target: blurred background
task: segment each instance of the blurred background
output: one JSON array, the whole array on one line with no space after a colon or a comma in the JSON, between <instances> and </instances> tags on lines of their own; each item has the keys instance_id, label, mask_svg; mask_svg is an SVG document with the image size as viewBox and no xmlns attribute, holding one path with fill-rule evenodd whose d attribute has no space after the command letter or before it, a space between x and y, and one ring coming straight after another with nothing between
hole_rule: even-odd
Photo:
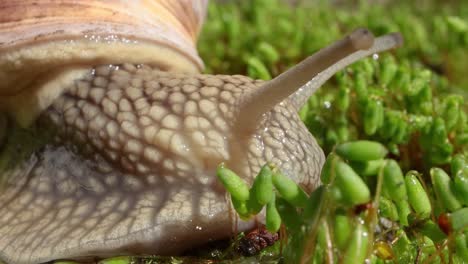
<instances>
[{"instance_id":1,"label":"blurred background","mask_svg":"<svg viewBox=\"0 0 468 264\"><path fill-rule=\"evenodd\" d=\"M277 75L286 68L357 27L368 27L377 35L395 31L401 32L405 38L405 45L396 52L399 58L417 63L446 78L453 85L453 89L467 97L468 85L468 43L468 1L449 1L431 0L409 1L400 0L350 1L339 0L331 1L309 0L255 0L251 1L237 0L211 0L209 14L201 39L199 49L206 63L208 72L219 73L237 73L244 74L251 73L254 77L265 78ZM249 65L256 64L254 57L259 58L268 70L268 74L255 72Z\"/></svg>"}]
</instances>

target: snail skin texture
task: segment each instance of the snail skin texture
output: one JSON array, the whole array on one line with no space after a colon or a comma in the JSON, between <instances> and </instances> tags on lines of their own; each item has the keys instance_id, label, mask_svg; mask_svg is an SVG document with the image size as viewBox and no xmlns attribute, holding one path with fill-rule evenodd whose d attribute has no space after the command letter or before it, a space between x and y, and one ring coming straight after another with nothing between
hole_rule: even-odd
<instances>
[{"instance_id":1,"label":"snail skin texture","mask_svg":"<svg viewBox=\"0 0 468 264\"><path fill-rule=\"evenodd\" d=\"M238 75L199 75L202 65L194 47L196 36L203 18L206 1L48 1L14 1L0 2L0 11L8 7L11 15L0 21L0 109L8 118L10 126L6 126L4 117L0 116L4 137L8 137L8 128L14 123L25 128L33 126L56 132L52 140L2 173L6 181L0 192L0 259L8 263L23 264L44 262L57 259L89 260L95 257L142 254L176 254L207 242L232 236L236 230L242 231L253 227L256 220L242 221L234 214L226 194L215 176L216 166L222 162L249 182L265 162L273 162L288 176L308 190L314 189L319 183L319 173L324 160L323 152L301 121L297 112L311 94L337 71L363 57L396 47L403 42L399 34L391 34L376 38L366 29L358 29L343 39L321 50L273 80L265 82ZM152 39L147 38L146 32L159 32L163 35L150 35ZM89 10L78 15L74 14L85 7ZM113 16L104 16L101 12L111 12ZM39 2L44 8L36 9Z\"/></svg>"}]
</instances>

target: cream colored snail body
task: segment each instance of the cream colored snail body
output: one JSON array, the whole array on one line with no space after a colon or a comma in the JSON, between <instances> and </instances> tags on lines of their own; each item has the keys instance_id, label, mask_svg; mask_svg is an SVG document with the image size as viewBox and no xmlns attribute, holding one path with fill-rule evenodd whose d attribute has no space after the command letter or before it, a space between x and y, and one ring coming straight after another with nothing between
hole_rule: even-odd
<instances>
[{"instance_id":1,"label":"cream colored snail body","mask_svg":"<svg viewBox=\"0 0 468 264\"><path fill-rule=\"evenodd\" d=\"M2 173L8 180L0 195L0 259L9 263L37 263L57 259L82 259L127 254L176 254L188 248L214 240L231 236L235 230L245 230L252 226L253 222L236 221L225 193L218 183L214 174L217 165L223 162L247 179L251 178L266 161L274 162L289 176L310 190L319 184L319 172L324 160L322 151L300 120L296 112L317 88L338 70L365 56L395 47L401 43L400 35L392 34L374 39L371 33L364 29L356 30L347 37L320 51L271 81L265 82L242 76L207 75L199 74L203 67L194 45L205 11L206 1L170 0L111 1L75 0L5 0L0 2L0 112L0 135L8 135L8 129L14 123L25 128L39 124L57 133L55 139ZM7 126L3 116L8 116Z\"/></svg>"}]
</instances>

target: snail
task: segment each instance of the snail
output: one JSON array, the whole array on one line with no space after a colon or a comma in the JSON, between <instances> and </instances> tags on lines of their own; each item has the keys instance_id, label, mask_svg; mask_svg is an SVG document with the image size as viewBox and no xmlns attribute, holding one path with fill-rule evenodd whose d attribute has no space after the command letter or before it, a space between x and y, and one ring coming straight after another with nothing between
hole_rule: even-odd
<instances>
[{"instance_id":1,"label":"snail","mask_svg":"<svg viewBox=\"0 0 468 264\"><path fill-rule=\"evenodd\" d=\"M12 126L26 128L35 126L51 137L50 141L2 172L6 182L0 192L0 259L8 263L38 263L58 259L82 260L128 254L175 254L206 242L229 237L236 230L249 230L261 219L242 221L230 210L230 203L215 176L216 167L222 162L249 181L266 161L276 163L285 174L310 191L319 184L319 173L325 157L314 138L302 123L297 112L311 94L337 71L363 57L399 46L402 42L401 35L394 33L376 38L366 29L358 29L343 39L321 50L271 81L253 80L245 76L209 75L200 74L204 66L195 49L196 38L204 18L207 1L172 0L110 1L78 0L5 0L0 3L0 117L2 124L0 134L7 140Z\"/></svg>"}]
</instances>

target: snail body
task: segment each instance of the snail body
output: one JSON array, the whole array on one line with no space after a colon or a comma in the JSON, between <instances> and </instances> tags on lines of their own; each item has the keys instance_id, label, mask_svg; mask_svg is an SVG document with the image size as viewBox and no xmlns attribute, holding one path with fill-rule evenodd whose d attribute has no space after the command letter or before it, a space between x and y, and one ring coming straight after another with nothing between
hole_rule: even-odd
<instances>
[{"instance_id":1,"label":"snail body","mask_svg":"<svg viewBox=\"0 0 468 264\"><path fill-rule=\"evenodd\" d=\"M398 35L390 34L376 39L366 30L357 30L342 40L320 51L271 81L265 82L238 75L199 75L202 65L193 46L204 12L205 1L139 1L132 4L122 1L2 1L1 8L10 7L13 14L0 24L0 77L7 79L0 88L0 109L23 128L38 122L57 134L55 140L35 152L27 159L5 172L9 181L0 195L0 258L8 263L35 263L58 259L81 259L126 254L174 254L206 242L231 236L235 230L246 230L253 226L255 222L237 219L223 190L214 175L216 166L223 162L249 181L266 161L275 163L291 178L310 191L319 184L319 172L324 160L323 152L296 113L311 94L336 71L364 56L392 48L402 43ZM75 4L88 6L87 14L105 18L97 26L71 13L56 11ZM45 35L36 36L27 30L28 20L41 19L64 13L60 18L42 20ZM31 7L32 16L17 25L21 18L13 15L20 7ZM24 31L23 38L3 35L7 28ZM73 27L56 30L53 21L69 21ZM165 28L153 39L145 39L152 28ZM87 32L93 32L95 41L88 38L73 42ZM137 30L135 35L111 25L119 25ZM34 3L49 4L49 9L33 9ZM44 52L53 56L44 64ZM144 56L137 56L138 49L145 49ZM102 16L104 11L119 15ZM118 41L102 41L110 36ZM122 45L121 39L133 40ZM54 70L44 70L49 64ZM41 16L33 12L47 12ZM73 31L77 28L89 30ZM105 52L109 46L110 55Z\"/></svg>"}]
</instances>

